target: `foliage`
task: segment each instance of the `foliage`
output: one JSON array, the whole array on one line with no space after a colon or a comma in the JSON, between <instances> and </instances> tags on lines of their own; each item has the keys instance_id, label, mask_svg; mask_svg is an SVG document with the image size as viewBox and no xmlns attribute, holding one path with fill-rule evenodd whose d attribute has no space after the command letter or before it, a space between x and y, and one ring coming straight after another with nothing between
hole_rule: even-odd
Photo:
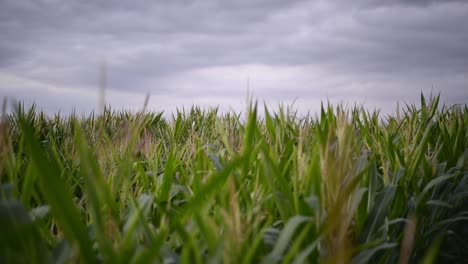
<instances>
[{"instance_id":1,"label":"foliage","mask_svg":"<svg viewBox=\"0 0 468 264\"><path fill-rule=\"evenodd\" d=\"M468 259L468 110L466 105L439 106L439 97L421 97L421 108L410 105L398 109L395 115L382 117L378 111L367 111L363 107L323 106L318 116L300 116L289 108L281 107L273 114L265 106L263 115L259 115L258 103L252 103L244 116L233 112L222 114L216 109L203 110L197 107L177 112L168 120L160 113L115 112L107 108L103 114L80 117L76 115L47 117L44 113L19 105L15 114L4 116L0 128L0 263L96 262L113 263L204 263L208 262L245 263L331 263L458 262Z\"/></svg>"}]
</instances>

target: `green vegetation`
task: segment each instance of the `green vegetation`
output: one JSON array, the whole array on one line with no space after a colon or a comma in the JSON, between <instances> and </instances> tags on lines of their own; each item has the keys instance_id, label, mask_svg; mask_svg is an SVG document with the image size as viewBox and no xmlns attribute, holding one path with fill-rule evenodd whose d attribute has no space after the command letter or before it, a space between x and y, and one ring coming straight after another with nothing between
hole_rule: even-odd
<instances>
[{"instance_id":1,"label":"green vegetation","mask_svg":"<svg viewBox=\"0 0 468 264\"><path fill-rule=\"evenodd\" d=\"M461 262L468 257L468 106L438 106L439 96L427 100L421 95L421 108L406 105L393 116L383 116L360 107L324 106L318 116L300 117L288 108L280 108L277 113L258 114L258 105L252 103L245 115L193 108L176 114L170 120L163 118L161 113L134 113L105 110L103 114L84 117L58 115L51 118L20 105L15 114L4 117L0 129L0 263L97 263L259 263L406 263Z\"/></svg>"}]
</instances>

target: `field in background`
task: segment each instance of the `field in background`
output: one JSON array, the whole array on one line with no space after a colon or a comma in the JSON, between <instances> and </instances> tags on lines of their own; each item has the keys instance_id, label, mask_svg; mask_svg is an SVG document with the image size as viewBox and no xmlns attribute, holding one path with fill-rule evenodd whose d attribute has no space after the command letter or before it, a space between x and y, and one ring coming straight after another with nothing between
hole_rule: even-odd
<instances>
[{"instance_id":1,"label":"field in background","mask_svg":"<svg viewBox=\"0 0 468 264\"><path fill-rule=\"evenodd\" d=\"M467 105L439 106L437 96L427 100L421 95L421 107L405 106L394 116L382 116L359 107L347 109L340 106L324 106L318 117L298 117L288 107L271 114L266 108L264 117L257 116L258 105L252 103L244 119L237 113L218 114L216 110L205 110L195 107L166 120L160 113L130 113L107 110L101 115L85 117L63 116L48 118L43 114L20 106L15 114L3 118L0 129L0 263L68 262L141 263L292 263L404 263L461 262L468 259L468 111Z\"/></svg>"}]
</instances>

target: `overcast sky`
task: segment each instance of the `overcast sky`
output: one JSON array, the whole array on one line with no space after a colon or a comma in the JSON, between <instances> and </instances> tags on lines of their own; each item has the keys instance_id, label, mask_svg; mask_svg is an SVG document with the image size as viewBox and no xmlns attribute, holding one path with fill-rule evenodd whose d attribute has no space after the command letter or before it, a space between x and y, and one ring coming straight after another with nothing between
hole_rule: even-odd
<instances>
[{"instance_id":1,"label":"overcast sky","mask_svg":"<svg viewBox=\"0 0 468 264\"><path fill-rule=\"evenodd\" d=\"M321 1L249 0L226 1L204 0L156 1L0 0L0 97L14 98L29 103L34 101L47 112L68 112L73 108L86 113L97 107L100 67L105 62L107 66L106 103L116 108L136 109L142 106L146 94L152 94L149 107L154 110L171 112L177 107L194 105L219 106L223 110L241 110L245 105L247 90L255 97L271 106L295 101L295 105L301 112L316 111L321 101L363 103L370 108L377 107L388 113L396 107L396 101L416 102L421 93L440 92L446 104L468 103L468 1L399 1L395 0L379 1Z\"/></svg>"}]
</instances>

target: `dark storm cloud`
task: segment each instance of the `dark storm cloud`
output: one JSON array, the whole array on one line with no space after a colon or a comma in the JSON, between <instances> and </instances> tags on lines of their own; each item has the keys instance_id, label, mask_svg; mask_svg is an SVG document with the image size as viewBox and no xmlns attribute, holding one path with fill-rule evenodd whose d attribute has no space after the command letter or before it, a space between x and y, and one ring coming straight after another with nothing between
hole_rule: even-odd
<instances>
[{"instance_id":1,"label":"dark storm cloud","mask_svg":"<svg viewBox=\"0 0 468 264\"><path fill-rule=\"evenodd\" d=\"M397 0L379 1L313 1L250 0L236 1L116 1L0 0L0 71L7 80L12 76L38 88L27 90L39 96L44 88L70 89L69 93L80 90L94 90L98 83L100 64L107 61L108 83L109 91L147 93L176 98L191 98L195 96L240 97L245 93L245 79L250 78L258 96L274 99L282 98L353 97L371 96L380 100L402 98L410 91L414 94L421 90L430 90L434 86L449 98L467 99L464 88L468 71L468 26L468 4L464 1L439 1L433 0L401 1ZM0 78L0 94L15 94L10 84ZM225 74L233 75L226 80ZM285 71L290 73L280 78Z\"/></svg>"}]
</instances>

